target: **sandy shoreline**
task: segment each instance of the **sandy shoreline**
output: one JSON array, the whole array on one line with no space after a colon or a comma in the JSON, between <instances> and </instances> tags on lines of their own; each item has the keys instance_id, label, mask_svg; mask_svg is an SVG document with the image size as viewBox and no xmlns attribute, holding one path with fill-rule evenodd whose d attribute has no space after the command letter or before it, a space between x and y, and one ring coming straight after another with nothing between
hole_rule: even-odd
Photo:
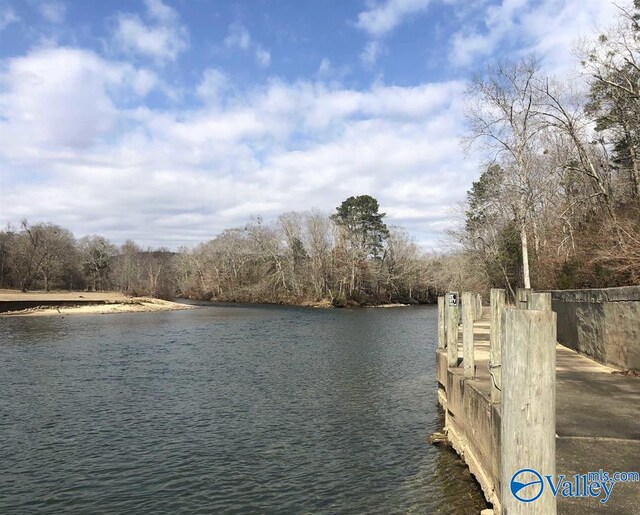
<instances>
[{"instance_id":1,"label":"sandy shoreline","mask_svg":"<svg viewBox=\"0 0 640 515\"><path fill-rule=\"evenodd\" d=\"M36 292L23 293L5 290L0 290L0 302L12 303L18 306L24 302L27 307L0 313L0 317L5 316L51 316L85 314L102 314L144 312L150 312L193 309L195 306L147 297L127 297L119 293L113 292ZM33 304L38 302L49 303L59 302L64 305L50 305L34 306Z\"/></svg>"},{"instance_id":2,"label":"sandy shoreline","mask_svg":"<svg viewBox=\"0 0 640 515\"><path fill-rule=\"evenodd\" d=\"M389 304L384 304L368 306L364 306L364 307L371 308L390 308L403 307L407 307L411 306L411 304L393 303Z\"/></svg>"},{"instance_id":3,"label":"sandy shoreline","mask_svg":"<svg viewBox=\"0 0 640 515\"><path fill-rule=\"evenodd\" d=\"M43 316L87 314L101 314L162 311L192 309L199 306L145 297L128 297L119 292L75 292L63 291L51 292L37 291L24 293L16 290L6 290L0 289L0 316ZM328 299L320 301L303 302L298 304L285 304L293 306L327 309L335 308ZM411 304L393 303L365 306L349 306L357 308L386 308L407 307Z\"/></svg>"}]
</instances>

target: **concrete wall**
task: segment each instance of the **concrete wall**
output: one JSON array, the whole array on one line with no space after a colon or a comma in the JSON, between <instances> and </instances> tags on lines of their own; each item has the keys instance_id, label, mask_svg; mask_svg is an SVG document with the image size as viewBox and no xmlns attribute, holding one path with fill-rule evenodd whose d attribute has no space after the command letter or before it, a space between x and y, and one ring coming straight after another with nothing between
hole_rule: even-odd
<instances>
[{"instance_id":1,"label":"concrete wall","mask_svg":"<svg viewBox=\"0 0 640 515\"><path fill-rule=\"evenodd\" d=\"M640 286L584 290L562 290L552 291L552 308L557 314L557 338L560 343L601 363L627 369L640 370Z\"/></svg>"},{"instance_id":2,"label":"concrete wall","mask_svg":"<svg viewBox=\"0 0 640 515\"><path fill-rule=\"evenodd\" d=\"M479 483L487 500L492 503L496 513L500 513L500 485L499 481L500 463L500 434L501 422L500 405L491 403L489 396L484 394L476 385L478 381L465 379L462 368L448 369L446 350L437 350L436 363L439 392L438 399L446 414L446 424L447 436L453 447L464 460Z\"/></svg>"}]
</instances>

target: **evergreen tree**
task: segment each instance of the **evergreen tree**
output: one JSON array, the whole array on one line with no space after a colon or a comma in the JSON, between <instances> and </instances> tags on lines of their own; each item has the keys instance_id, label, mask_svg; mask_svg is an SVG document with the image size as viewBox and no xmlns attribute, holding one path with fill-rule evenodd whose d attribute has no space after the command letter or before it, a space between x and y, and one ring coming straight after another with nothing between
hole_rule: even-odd
<instances>
[{"instance_id":1,"label":"evergreen tree","mask_svg":"<svg viewBox=\"0 0 640 515\"><path fill-rule=\"evenodd\" d=\"M379 213L379 205L376 199L368 195L362 195L356 197L352 196L345 200L336 210L337 212L330 217L337 225L345 230L347 238L353 246L367 256L379 257L383 250L385 242L389 235L388 229L383 220L387 213Z\"/></svg>"}]
</instances>

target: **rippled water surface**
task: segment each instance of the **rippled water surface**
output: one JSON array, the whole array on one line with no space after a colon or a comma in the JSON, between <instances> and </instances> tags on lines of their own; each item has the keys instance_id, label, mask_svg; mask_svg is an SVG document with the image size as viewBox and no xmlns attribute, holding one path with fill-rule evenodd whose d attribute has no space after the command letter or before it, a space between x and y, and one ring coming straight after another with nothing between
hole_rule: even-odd
<instances>
[{"instance_id":1,"label":"rippled water surface","mask_svg":"<svg viewBox=\"0 0 640 515\"><path fill-rule=\"evenodd\" d=\"M476 485L465 479L466 472L453 452L428 445L425 438L443 424L437 408L434 362L436 310L430 307L348 310L321 310L279 307L211 306L189 311L106 315L0 319L0 513L443 513L477 514L484 505Z\"/></svg>"}]
</instances>

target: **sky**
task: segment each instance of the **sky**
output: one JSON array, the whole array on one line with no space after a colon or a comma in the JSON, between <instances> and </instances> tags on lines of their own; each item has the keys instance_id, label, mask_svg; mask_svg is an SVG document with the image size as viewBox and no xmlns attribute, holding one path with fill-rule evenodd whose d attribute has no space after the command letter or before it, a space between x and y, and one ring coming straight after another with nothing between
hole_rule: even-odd
<instances>
[{"instance_id":1,"label":"sky","mask_svg":"<svg viewBox=\"0 0 640 515\"><path fill-rule=\"evenodd\" d=\"M426 251L437 250L447 230L455 225L469 186L479 177L483 156L464 152L460 139L464 132L464 94L470 74L497 59L539 55L546 72L558 78L572 77L578 67L572 51L577 41L612 23L616 7L606 0L333 0L0 0L0 224L49 221L70 229L75 235L100 234L119 244L130 238L145 246L178 247L212 239L224 229L242 226L257 215L270 222L282 213L318 208L330 214L348 196L368 194L377 198L389 224L404 226Z\"/></svg>"}]
</instances>

